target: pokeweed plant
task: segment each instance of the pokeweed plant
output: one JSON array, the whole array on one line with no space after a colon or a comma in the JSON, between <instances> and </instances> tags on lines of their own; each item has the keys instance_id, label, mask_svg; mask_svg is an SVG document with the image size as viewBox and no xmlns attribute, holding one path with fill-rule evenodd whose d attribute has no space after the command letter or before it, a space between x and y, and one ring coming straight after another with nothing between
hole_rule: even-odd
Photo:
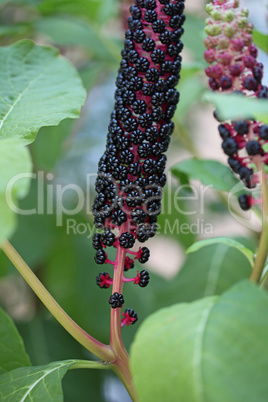
<instances>
[{"instance_id":1,"label":"pokeweed plant","mask_svg":"<svg viewBox=\"0 0 268 402\"><path fill-rule=\"evenodd\" d=\"M67 360L40 366L31 366L15 326L5 313L1 312L0 396L3 401L62 400L61 380L68 370L81 368L112 369L122 381L134 401L236 401L265 401L267 397L266 371L268 362L266 350L268 331L268 294L256 285L266 286L265 266L268 248L267 139L267 125L257 118L258 112L249 115L243 103L246 97L257 97L259 102L264 102L268 92L262 81L263 66L257 61L257 50L252 41L252 26L247 22L247 10L240 10L238 1L217 0L206 6L210 17L207 21L204 58L211 65L205 69L211 90L220 92L219 97L206 96L217 104L217 111L213 114L220 121L219 132L223 140L222 149L229 156L228 164L250 190L261 183L261 197L256 199L250 194L241 194L238 201L242 209L261 206L263 226L259 247L255 254L239 242L229 238L216 238L196 242L186 252L193 253L214 243L221 243L230 248L236 248L246 257L252 269L251 281L240 281L221 295L215 294L190 303L181 303L159 310L144 321L132 344L129 358L122 337L122 327L136 324L138 313L130 305L122 311L127 296L122 287L131 282L143 288L149 284L150 276L146 270L141 270L132 278L128 277L136 262L146 263L150 255L148 247L136 245L145 242L157 233L157 217L161 211L162 188L165 184L166 153L174 127L173 118L180 95L176 89L180 76L184 9L184 0L136 0L131 7L119 71L116 81L115 104L109 124L106 149L100 160L95 188L97 193L93 206L94 224L98 230L93 239L96 264L111 265L113 271L102 271L95 280L101 289L112 289L106 304L111 306L110 345L100 342L77 325L57 303L5 237L9 237L15 227L14 214L9 211L5 192L12 177L22 171L31 172L31 162L25 145L34 141L36 133L42 125L52 125L67 117L77 117L85 95L82 85L74 69L53 48L38 46L30 41L24 41L2 48L0 54L3 71L1 80L5 93L1 100L1 119L0 124L3 176L0 183L2 205L0 218L3 225L1 248L58 322L84 347L100 360ZM216 162L195 159L177 164L172 170L181 179L181 173L205 182L209 180L217 182L218 190L224 189L214 177L221 171L226 176L230 177L229 169ZM222 92L226 93L229 103L236 102L236 115L231 118L223 113ZM24 198L29 186L29 179L12 188L12 197ZM109 246L116 250L115 260L111 259ZM37 112L32 105L42 98ZM44 114L48 116L44 122L42 118Z\"/></svg>"}]
</instances>

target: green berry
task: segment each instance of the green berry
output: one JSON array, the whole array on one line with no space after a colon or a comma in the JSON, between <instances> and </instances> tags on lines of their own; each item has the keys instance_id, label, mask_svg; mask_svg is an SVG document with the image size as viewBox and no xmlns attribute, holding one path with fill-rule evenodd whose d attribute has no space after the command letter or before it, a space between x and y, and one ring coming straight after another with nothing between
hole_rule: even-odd
<instances>
[{"instance_id":1,"label":"green berry","mask_svg":"<svg viewBox=\"0 0 268 402\"><path fill-rule=\"evenodd\" d=\"M224 30L224 34L228 37L231 38L235 35L236 31L235 27L231 25L227 25Z\"/></svg>"},{"instance_id":2,"label":"green berry","mask_svg":"<svg viewBox=\"0 0 268 402\"><path fill-rule=\"evenodd\" d=\"M229 10L225 12L224 17L223 16L224 21L228 22L232 22L235 18L235 13L230 10Z\"/></svg>"},{"instance_id":3,"label":"green berry","mask_svg":"<svg viewBox=\"0 0 268 402\"><path fill-rule=\"evenodd\" d=\"M240 14L242 17L246 17L246 19L249 15L249 10L247 9L243 9Z\"/></svg>"},{"instance_id":4,"label":"green berry","mask_svg":"<svg viewBox=\"0 0 268 402\"><path fill-rule=\"evenodd\" d=\"M246 28L248 24L248 19L245 17L239 17L237 20L238 27L244 29L242 28Z\"/></svg>"},{"instance_id":5,"label":"green berry","mask_svg":"<svg viewBox=\"0 0 268 402\"><path fill-rule=\"evenodd\" d=\"M214 6L211 4L207 4L205 8L207 13L210 15L213 11L214 10Z\"/></svg>"},{"instance_id":6,"label":"green berry","mask_svg":"<svg viewBox=\"0 0 268 402\"><path fill-rule=\"evenodd\" d=\"M221 26L217 24L213 24L209 26L204 27L206 28L205 29L206 34L210 35L211 36L219 36L217 35L221 34Z\"/></svg>"},{"instance_id":7,"label":"green berry","mask_svg":"<svg viewBox=\"0 0 268 402\"><path fill-rule=\"evenodd\" d=\"M222 15L220 11L216 10L214 10L211 14L212 19L216 21L218 21L222 19Z\"/></svg>"}]
</instances>

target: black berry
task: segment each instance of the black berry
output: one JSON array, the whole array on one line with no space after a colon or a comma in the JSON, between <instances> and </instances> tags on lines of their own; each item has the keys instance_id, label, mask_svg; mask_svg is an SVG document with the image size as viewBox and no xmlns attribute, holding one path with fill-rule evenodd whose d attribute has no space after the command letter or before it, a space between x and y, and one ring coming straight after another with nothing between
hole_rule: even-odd
<instances>
[{"instance_id":1,"label":"black berry","mask_svg":"<svg viewBox=\"0 0 268 402\"><path fill-rule=\"evenodd\" d=\"M146 263L148 260L150 256L150 250L146 247L142 247L142 252L138 260L139 260L140 263Z\"/></svg>"},{"instance_id":2,"label":"black berry","mask_svg":"<svg viewBox=\"0 0 268 402\"><path fill-rule=\"evenodd\" d=\"M124 299L123 295L118 293L119 292L114 292L109 298L109 303L113 309L122 307L124 303Z\"/></svg>"}]
</instances>

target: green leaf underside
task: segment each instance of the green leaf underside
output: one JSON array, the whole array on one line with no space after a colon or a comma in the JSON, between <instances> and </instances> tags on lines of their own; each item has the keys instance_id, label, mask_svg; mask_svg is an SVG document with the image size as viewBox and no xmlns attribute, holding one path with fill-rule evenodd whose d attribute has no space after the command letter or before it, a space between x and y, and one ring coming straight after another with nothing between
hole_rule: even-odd
<instances>
[{"instance_id":1,"label":"green leaf underside","mask_svg":"<svg viewBox=\"0 0 268 402\"><path fill-rule=\"evenodd\" d=\"M35 45L32 41L24 40L9 46L0 48L0 61L1 65L0 88L0 138L21 138L26 144L30 143L34 140L39 129L43 126L56 125L65 118L78 118L81 107L85 98L85 92L80 79L77 73L67 60L59 56L58 50L50 47Z\"/></svg>"},{"instance_id":2,"label":"green leaf underside","mask_svg":"<svg viewBox=\"0 0 268 402\"><path fill-rule=\"evenodd\" d=\"M235 248L241 252L248 260L252 267L254 266L253 252L246 247L242 244L235 240L231 238L225 237L217 237L219 238L214 238L202 240L195 243L186 250L186 254L193 253L201 249L201 248L209 246L213 244L223 244L229 247L231 247Z\"/></svg>"},{"instance_id":3,"label":"green leaf underside","mask_svg":"<svg viewBox=\"0 0 268 402\"><path fill-rule=\"evenodd\" d=\"M98 362L91 361L71 360L66 360L68 361L54 362L46 365L35 367L25 367L14 370L0 376L0 400L8 402L16 401L25 402L35 401L46 402L50 401L57 402L62 402L63 400L61 381L68 369L77 368L89 368L106 369L111 367Z\"/></svg>"},{"instance_id":4,"label":"green leaf underside","mask_svg":"<svg viewBox=\"0 0 268 402\"><path fill-rule=\"evenodd\" d=\"M28 357L25 351L23 343L21 338L13 322L4 311L0 307L0 374L2 374L18 368L26 366L30 366L30 362Z\"/></svg>"},{"instance_id":5,"label":"green leaf underside","mask_svg":"<svg viewBox=\"0 0 268 402\"><path fill-rule=\"evenodd\" d=\"M268 35L266 35L256 30L254 30L253 33L253 38L254 44L268 54Z\"/></svg>"},{"instance_id":6,"label":"green leaf underside","mask_svg":"<svg viewBox=\"0 0 268 402\"><path fill-rule=\"evenodd\" d=\"M16 226L16 220L14 210L12 210L10 202L12 202L13 206L17 204L17 199L25 197L29 190L30 182L29 174L32 169L32 165L28 149L24 146L21 140L13 138L0 139L0 170L1 174L0 179L0 225L1 229L0 234L0 244L6 238L10 237ZM5 197L9 194L11 198L10 201ZM8 186L10 184L10 188L7 193Z\"/></svg>"},{"instance_id":7,"label":"green leaf underside","mask_svg":"<svg viewBox=\"0 0 268 402\"><path fill-rule=\"evenodd\" d=\"M219 93L207 92L204 96L205 101L213 103L216 107L219 115L221 119L226 120L231 120L235 119L237 120L245 118L258 120L268 124L268 101L263 99L249 98L244 96L233 94L225 94Z\"/></svg>"},{"instance_id":8,"label":"green leaf underside","mask_svg":"<svg viewBox=\"0 0 268 402\"><path fill-rule=\"evenodd\" d=\"M190 179L197 179L201 181L205 185L215 189L229 192L235 185L239 182L228 167L224 165L217 161L211 160L202 160L194 158L182 161L171 168L171 172L180 179L185 175Z\"/></svg>"},{"instance_id":9,"label":"green leaf underside","mask_svg":"<svg viewBox=\"0 0 268 402\"><path fill-rule=\"evenodd\" d=\"M143 323L138 332L131 349L131 365L134 381L140 402L145 402L152 400L161 402L165 400L171 402L181 401L194 402L250 402L254 401L263 402L267 401L268 385L267 381L268 359L267 345L268 329L268 294L246 280L236 285L220 297L210 297L188 304L179 304L159 311L151 316Z\"/></svg>"}]
</instances>

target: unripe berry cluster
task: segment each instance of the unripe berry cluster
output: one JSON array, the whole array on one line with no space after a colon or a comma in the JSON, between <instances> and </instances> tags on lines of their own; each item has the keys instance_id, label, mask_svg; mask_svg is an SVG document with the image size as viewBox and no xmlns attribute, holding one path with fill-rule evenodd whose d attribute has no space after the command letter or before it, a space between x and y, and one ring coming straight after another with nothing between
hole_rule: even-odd
<instances>
[{"instance_id":1,"label":"unripe berry cluster","mask_svg":"<svg viewBox=\"0 0 268 402\"><path fill-rule=\"evenodd\" d=\"M233 1L221 0L208 4L206 8L210 16L207 20L205 30L208 36L204 41L207 49L204 54L204 58L211 65L204 70L209 78L209 85L212 90L217 91L235 93L245 96L261 98L268 98L268 88L262 84L263 70L263 65L257 61L257 49L253 42L252 36L253 26L247 20L248 10L236 10L239 5L239 1ZM256 173L260 167L261 163L268 164L268 154L265 150L265 146L268 142L268 126L250 118L239 121L221 122L218 128L221 137L223 150L228 157L229 166L239 177L247 188L255 187L259 179ZM254 201L251 196L244 194L239 198L240 207L246 211L253 205ZM220 121L217 111L214 116Z\"/></svg>"},{"instance_id":2,"label":"unripe berry cluster","mask_svg":"<svg viewBox=\"0 0 268 402\"><path fill-rule=\"evenodd\" d=\"M183 33L184 12L184 0L135 0L135 4L130 7L131 15L128 20L128 29L125 34L125 39L121 62L116 82L115 103L108 130L106 150L99 163L98 176L95 187L98 194L93 207L96 228L104 230L102 234L96 234L93 239L93 246L96 250L95 261L99 264L107 263L118 264L110 261L104 249L111 246L125 250L125 254L131 254L142 263L148 262L149 251L145 246L136 252L130 250L137 241L144 242L155 235L157 228L157 216L161 211L162 188L166 181L165 171L166 159L165 152L167 151L174 125L172 120L179 98L179 94L175 87L179 81L181 65L181 52L184 46L180 40ZM143 287L149 283L149 273L143 270L131 281ZM124 297L115 290L109 301L113 308L122 307ZM107 288L112 279L102 272L97 278L97 284L103 288ZM125 272L134 267L134 260L125 255L124 268ZM130 315L129 309L127 315L135 318L135 314ZM124 282L132 280L123 278Z\"/></svg>"}]
</instances>

